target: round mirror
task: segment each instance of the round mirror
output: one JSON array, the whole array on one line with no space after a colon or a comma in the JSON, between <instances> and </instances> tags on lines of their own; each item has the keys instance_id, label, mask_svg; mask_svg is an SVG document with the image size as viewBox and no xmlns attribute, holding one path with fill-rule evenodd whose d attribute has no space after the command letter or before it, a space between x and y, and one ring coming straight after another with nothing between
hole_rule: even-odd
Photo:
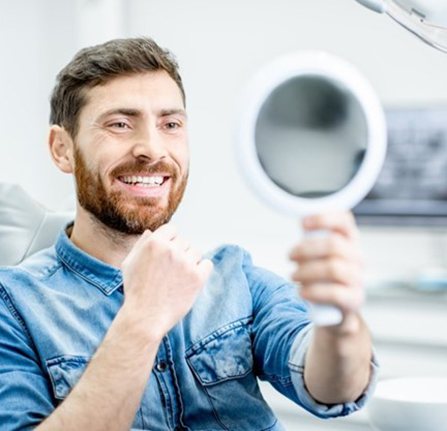
<instances>
[{"instance_id":1,"label":"round mirror","mask_svg":"<svg viewBox=\"0 0 447 431\"><path fill-rule=\"evenodd\" d=\"M380 102L368 82L350 64L329 54L317 52L304 52L283 57L260 71L250 84L242 104L237 149L241 170L257 195L274 208L295 217L329 211L350 209L362 200L372 187L382 167L386 150L386 127L384 114ZM342 318L340 310L330 306L315 306L312 310L312 318L317 325L334 325L340 323Z\"/></svg>"},{"instance_id":2,"label":"round mirror","mask_svg":"<svg viewBox=\"0 0 447 431\"><path fill-rule=\"evenodd\" d=\"M350 64L329 54L317 52L305 52L287 56L276 61L260 71L250 84L244 99L240 122L237 153L241 167L254 191L265 201L276 209L294 216L318 213L329 210L352 208L369 192L375 181L383 163L386 147L386 129L384 115L380 102L369 84Z\"/></svg>"}]
</instances>

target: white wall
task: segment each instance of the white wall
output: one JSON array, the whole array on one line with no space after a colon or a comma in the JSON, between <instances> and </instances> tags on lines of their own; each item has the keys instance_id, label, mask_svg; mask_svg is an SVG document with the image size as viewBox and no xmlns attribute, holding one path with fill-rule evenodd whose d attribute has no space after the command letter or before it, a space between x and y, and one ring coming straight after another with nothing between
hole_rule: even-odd
<instances>
[{"instance_id":1,"label":"white wall","mask_svg":"<svg viewBox=\"0 0 447 431\"><path fill-rule=\"evenodd\" d=\"M54 82L54 75L73 54L75 27L70 18L72 9L69 2L61 2L57 0L22 0L14 1L0 0L0 37L2 44L0 75L1 88L0 115L3 125L1 132L0 153L0 181L20 183L34 196L42 202L56 207L68 192L72 182L58 173L49 159L46 144L46 139L49 111L49 95Z\"/></svg>"},{"instance_id":2,"label":"white wall","mask_svg":"<svg viewBox=\"0 0 447 431\"><path fill-rule=\"evenodd\" d=\"M234 158L234 130L240 94L248 80L260 67L282 53L304 49L323 49L343 57L356 65L371 82L386 105L419 104L442 104L447 102L447 56L430 49L386 18L364 9L353 0L228 0L224 1L198 0L20 0L13 2L1 0L0 35L3 47L0 74L3 96L0 100L0 113L3 123L0 151L0 181L18 182L42 203L54 209L67 206L72 189L71 180L54 169L47 153L46 142L49 95L57 72L72 56L78 47L121 35L150 35L177 55L186 85L190 118L192 160L190 186L176 221L186 236L205 249L224 242L236 242L250 249L257 262L287 275L289 268L283 256L298 237L297 221L286 219L260 204L245 185ZM399 276L420 265L431 265L434 258L430 236L423 232L379 230L364 230L365 248L368 254L371 277Z\"/></svg>"},{"instance_id":3,"label":"white wall","mask_svg":"<svg viewBox=\"0 0 447 431\"><path fill-rule=\"evenodd\" d=\"M47 137L49 113L49 98L58 72L73 56L77 49L88 44L98 43L114 37L122 36L125 14L121 14L122 0L0 0L0 39L2 43L2 49L0 73L1 90L0 107L0 117L3 121L0 142L0 181L19 183L36 199L52 209L65 209L73 206L73 188L71 178L60 173L53 165L47 149Z\"/></svg>"}]
</instances>

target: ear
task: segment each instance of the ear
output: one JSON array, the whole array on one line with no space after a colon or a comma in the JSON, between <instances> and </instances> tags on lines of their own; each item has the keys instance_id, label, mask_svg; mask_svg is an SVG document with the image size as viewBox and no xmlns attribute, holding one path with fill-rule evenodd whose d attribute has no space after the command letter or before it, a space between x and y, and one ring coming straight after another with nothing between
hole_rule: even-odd
<instances>
[{"instance_id":1,"label":"ear","mask_svg":"<svg viewBox=\"0 0 447 431\"><path fill-rule=\"evenodd\" d=\"M60 170L65 173L74 173L74 159L73 155L74 149L74 143L71 137L64 128L54 124L50 129L49 136L49 149L53 160Z\"/></svg>"}]
</instances>

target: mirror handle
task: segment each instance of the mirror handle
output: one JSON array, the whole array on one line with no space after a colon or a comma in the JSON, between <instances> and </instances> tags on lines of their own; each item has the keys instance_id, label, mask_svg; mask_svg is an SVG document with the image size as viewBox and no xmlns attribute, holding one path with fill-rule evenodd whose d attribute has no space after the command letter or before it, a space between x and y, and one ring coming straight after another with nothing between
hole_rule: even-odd
<instances>
[{"instance_id":1,"label":"mirror handle","mask_svg":"<svg viewBox=\"0 0 447 431\"><path fill-rule=\"evenodd\" d=\"M339 324L343 321L343 316L341 310L336 307L331 305L317 304L311 304L310 309L310 317L315 326L334 326Z\"/></svg>"},{"instance_id":2,"label":"mirror handle","mask_svg":"<svg viewBox=\"0 0 447 431\"><path fill-rule=\"evenodd\" d=\"M311 304L310 309L310 317L313 323L317 326L333 326L337 325L341 323L343 319L343 315L340 309L332 305L320 304ZM304 234L305 237L323 237L328 235L328 232L324 230L316 230L312 231L305 231Z\"/></svg>"}]
</instances>

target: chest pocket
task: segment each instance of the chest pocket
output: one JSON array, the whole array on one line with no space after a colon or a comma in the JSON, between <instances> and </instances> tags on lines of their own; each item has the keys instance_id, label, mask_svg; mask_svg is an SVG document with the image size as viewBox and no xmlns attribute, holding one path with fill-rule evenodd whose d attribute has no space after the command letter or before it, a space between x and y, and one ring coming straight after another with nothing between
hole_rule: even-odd
<instances>
[{"instance_id":1,"label":"chest pocket","mask_svg":"<svg viewBox=\"0 0 447 431\"><path fill-rule=\"evenodd\" d=\"M187 359L198 380L205 386L215 384L225 380L246 376L253 368L253 359L251 351L251 341L247 327L241 324L228 328L224 328L214 333L192 347L187 355Z\"/></svg>"},{"instance_id":2,"label":"chest pocket","mask_svg":"<svg viewBox=\"0 0 447 431\"><path fill-rule=\"evenodd\" d=\"M258 383L253 371L254 365L250 332L250 328L247 321L241 320L221 328L189 348L186 353L186 358L192 372L209 399L215 414L223 430L239 430L268 429L276 423L276 418L264 400L259 390Z\"/></svg>"},{"instance_id":3,"label":"chest pocket","mask_svg":"<svg viewBox=\"0 0 447 431\"><path fill-rule=\"evenodd\" d=\"M46 361L46 365L50 378L53 390L54 397L60 401L64 400L80 379L92 357L82 356L63 355ZM141 430L145 429L142 422L141 411L139 408L131 429L136 429Z\"/></svg>"},{"instance_id":4,"label":"chest pocket","mask_svg":"<svg viewBox=\"0 0 447 431\"><path fill-rule=\"evenodd\" d=\"M82 356L72 356L67 355L47 360L46 363L47 368L51 381L55 398L59 400L65 399L66 397L79 380L85 370L90 358Z\"/></svg>"}]
</instances>

